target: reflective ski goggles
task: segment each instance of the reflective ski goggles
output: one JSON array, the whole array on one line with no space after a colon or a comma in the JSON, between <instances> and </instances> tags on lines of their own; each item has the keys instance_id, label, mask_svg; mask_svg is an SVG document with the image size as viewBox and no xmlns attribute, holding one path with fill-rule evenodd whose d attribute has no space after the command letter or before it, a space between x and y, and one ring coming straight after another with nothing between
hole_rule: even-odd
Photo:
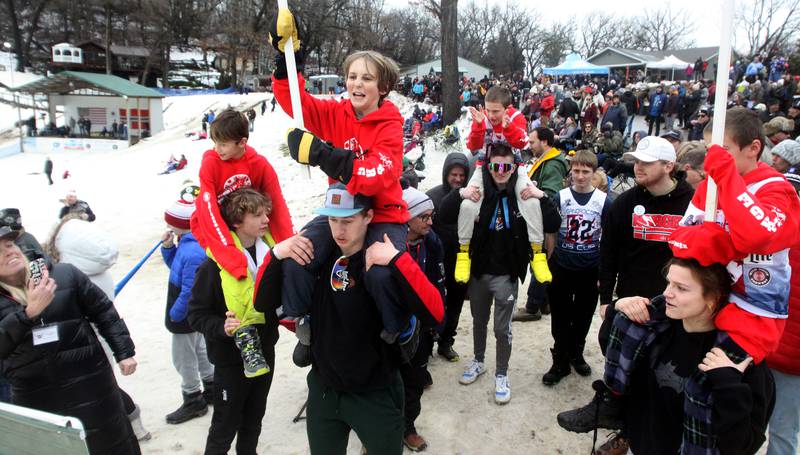
<instances>
[{"instance_id":1,"label":"reflective ski goggles","mask_svg":"<svg viewBox=\"0 0 800 455\"><path fill-rule=\"evenodd\" d=\"M509 172L513 169L514 163L488 163L487 165L490 172L500 173L504 173Z\"/></svg>"}]
</instances>

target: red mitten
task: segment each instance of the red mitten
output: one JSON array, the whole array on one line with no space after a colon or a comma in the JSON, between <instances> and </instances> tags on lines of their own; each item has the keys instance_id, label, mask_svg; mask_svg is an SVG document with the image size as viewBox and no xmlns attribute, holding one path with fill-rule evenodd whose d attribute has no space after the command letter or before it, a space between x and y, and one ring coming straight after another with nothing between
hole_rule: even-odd
<instances>
[{"instance_id":1,"label":"red mitten","mask_svg":"<svg viewBox=\"0 0 800 455\"><path fill-rule=\"evenodd\" d=\"M744 254L738 252L735 248L729 233L716 223L701 223L700 225L680 227L669 236L668 243L675 257L695 260L705 267L716 263L726 265L732 260L744 257Z\"/></svg>"},{"instance_id":2,"label":"red mitten","mask_svg":"<svg viewBox=\"0 0 800 455\"><path fill-rule=\"evenodd\" d=\"M719 145L711 145L708 149L704 163L704 168L707 175L716 181L718 181L726 174L723 172L732 170L734 173L738 173L733 156L729 152Z\"/></svg>"}]
</instances>

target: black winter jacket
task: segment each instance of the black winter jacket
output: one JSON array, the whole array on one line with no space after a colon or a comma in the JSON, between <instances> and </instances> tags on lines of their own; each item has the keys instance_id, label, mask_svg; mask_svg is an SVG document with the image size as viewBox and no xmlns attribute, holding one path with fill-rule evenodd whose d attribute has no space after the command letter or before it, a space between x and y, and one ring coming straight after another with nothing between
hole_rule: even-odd
<instances>
[{"instance_id":1,"label":"black winter jacket","mask_svg":"<svg viewBox=\"0 0 800 455\"><path fill-rule=\"evenodd\" d=\"M341 256L341 252L337 246L323 263L319 277L315 279L312 303L310 310L312 338L312 371L317 373L325 386L337 391L358 393L385 388L395 380L400 364L400 353L396 344L390 345L384 342L380 336L383 325L377 304L364 286L365 264L365 249L350 256L347 265L336 275L344 278L334 291L331 277L334 264ZM402 292L402 301L408 305L408 310L417 317L424 326L434 326L443 320L444 310L440 291L431 284L408 253L400 253L387 265ZM281 304L282 261L268 258L262 266L263 272L256 293L256 309L266 311Z\"/></svg>"},{"instance_id":2,"label":"black winter jacket","mask_svg":"<svg viewBox=\"0 0 800 455\"><path fill-rule=\"evenodd\" d=\"M665 239L678 225L686 210L694 193L693 189L684 179L679 179L676 187L666 195L654 196L642 186L638 185L621 194L615 199L604 222L600 247L599 291L601 304L610 304L615 287L617 297L639 296L651 298L662 293L666 285L662 269L672 254Z\"/></svg>"},{"instance_id":3,"label":"black winter jacket","mask_svg":"<svg viewBox=\"0 0 800 455\"><path fill-rule=\"evenodd\" d=\"M95 325L112 350L117 361L135 356L135 349L126 326L103 291L92 283L87 276L72 265L63 263L52 266L50 273L57 285L54 299L39 317L32 320L27 317L23 307L0 287L0 372L12 385L12 400L15 404L57 414L79 417L87 430L87 440L91 453L126 454L140 453L138 444L130 426L112 369L91 324ZM58 341L33 346L32 331L42 324L57 324Z\"/></svg>"},{"instance_id":4,"label":"black winter jacket","mask_svg":"<svg viewBox=\"0 0 800 455\"><path fill-rule=\"evenodd\" d=\"M206 342L208 358L216 367L222 366L237 368L243 371L243 365L240 351L235 345L232 337L227 335L224 331L225 314L228 310L224 298L220 275L220 267L210 258L198 267L192 292L192 296L189 302L188 321L192 329L203 334ZM278 322L274 308L269 312L254 303L256 309L265 313L266 324L256 324L262 347L262 351L270 368L274 370L274 347L278 339Z\"/></svg>"}]
</instances>

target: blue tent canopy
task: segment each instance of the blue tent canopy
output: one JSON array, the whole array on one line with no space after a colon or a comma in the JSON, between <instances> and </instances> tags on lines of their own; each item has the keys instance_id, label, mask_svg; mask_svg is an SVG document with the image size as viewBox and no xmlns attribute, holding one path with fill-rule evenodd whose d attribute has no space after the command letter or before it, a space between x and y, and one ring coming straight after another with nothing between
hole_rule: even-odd
<instances>
[{"instance_id":1,"label":"blue tent canopy","mask_svg":"<svg viewBox=\"0 0 800 455\"><path fill-rule=\"evenodd\" d=\"M548 68L544 68L543 73L549 75L561 75L584 74L608 74L608 68L592 64L582 59L579 54L573 53L568 55L563 63L557 66Z\"/></svg>"}]
</instances>

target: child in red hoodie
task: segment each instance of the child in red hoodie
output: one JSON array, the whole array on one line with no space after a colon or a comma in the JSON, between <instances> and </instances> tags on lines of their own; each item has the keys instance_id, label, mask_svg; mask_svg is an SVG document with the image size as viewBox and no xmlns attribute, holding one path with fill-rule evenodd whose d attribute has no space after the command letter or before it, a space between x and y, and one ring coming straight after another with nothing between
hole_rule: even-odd
<instances>
[{"instance_id":1,"label":"child in red hoodie","mask_svg":"<svg viewBox=\"0 0 800 455\"><path fill-rule=\"evenodd\" d=\"M220 205L227 196L236 190L250 187L272 198L272 210L269 217L269 233L274 241L279 242L292 236L293 230L290 215L275 172L267 160L247 144L249 133L249 121L242 113L232 110L227 110L218 116L211 125L211 135L215 148L204 153L199 174L200 180L200 193L196 200L196 209L190 221L191 230L200 245L220 267L220 273L227 306L243 324L233 335L241 352L247 377L268 373L263 357L250 355L259 352L260 338L250 321L262 319L264 315L253 310L252 297L253 276L248 273L248 259L232 235L221 215Z\"/></svg>"},{"instance_id":2,"label":"child in red hoodie","mask_svg":"<svg viewBox=\"0 0 800 455\"><path fill-rule=\"evenodd\" d=\"M304 125L307 131L295 128L289 131L287 140L291 156L300 163L318 167L328 175L330 184L342 182L351 195L360 194L373 198L374 216L367 234L367 245L380 241L387 235L398 250L405 251L409 216L400 183L403 153L403 118L397 108L385 98L396 83L399 71L395 62L374 51L359 51L347 57L343 65L349 98L342 101L316 99L304 91L305 81L298 71ZM383 339L391 344L408 326L409 314L402 299L402 293L390 278L390 268L375 265L366 272L365 284L375 301L379 303L384 325ZM292 36L295 44L295 56L298 66L302 66L303 52L300 47L293 15L287 10L280 10L276 23L270 34L270 40L278 52L272 80L275 98L287 114L293 115L283 45L287 36ZM293 261L284 261L282 296L283 310L289 317L303 317L310 307L313 285L322 265L316 260L304 268ZM313 242L315 258L328 258L335 245L326 217L317 217L304 228L304 235ZM307 356L302 360L295 356L296 364L306 364L310 360ZM300 337L304 345L309 341ZM345 240L337 238L337 243Z\"/></svg>"}]
</instances>

